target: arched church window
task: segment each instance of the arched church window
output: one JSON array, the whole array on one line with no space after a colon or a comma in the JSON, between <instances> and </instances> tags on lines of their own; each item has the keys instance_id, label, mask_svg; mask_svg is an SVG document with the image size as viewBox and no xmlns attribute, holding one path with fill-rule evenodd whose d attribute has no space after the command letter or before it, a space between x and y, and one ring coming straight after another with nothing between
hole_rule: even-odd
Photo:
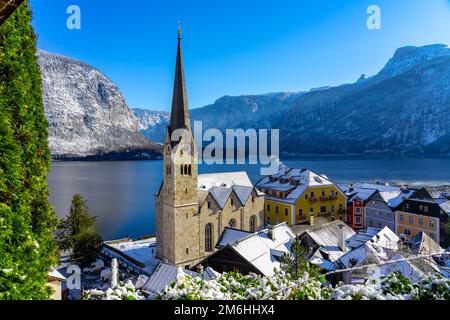
<instances>
[{"instance_id":1,"label":"arched church window","mask_svg":"<svg viewBox=\"0 0 450 320\"><path fill-rule=\"evenodd\" d=\"M252 233L256 231L256 216L254 215L252 215L249 220L250 232L252 232Z\"/></svg>"},{"instance_id":2,"label":"arched church window","mask_svg":"<svg viewBox=\"0 0 450 320\"><path fill-rule=\"evenodd\" d=\"M235 219L230 219L229 223L228 224L229 227L232 228L236 228L236 224L237 224Z\"/></svg>"},{"instance_id":3,"label":"arched church window","mask_svg":"<svg viewBox=\"0 0 450 320\"><path fill-rule=\"evenodd\" d=\"M205 251L207 252L212 251L213 239L213 225L210 223L209 223L205 225Z\"/></svg>"},{"instance_id":4,"label":"arched church window","mask_svg":"<svg viewBox=\"0 0 450 320\"><path fill-rule=\"evenodd\" d=\"M188 175L188 165L184 165L184 174L187 175Z\"/></svg>"},{"instance_id":5,"label":"arched church window","mask_svg":"<svg viewBox=\"0 0 450 320\"><path fill-rule=\"evenodd\" d=\"M192 167L190 164L188 167L188 175L192 175Z\"/></svg>"}]
</instances>

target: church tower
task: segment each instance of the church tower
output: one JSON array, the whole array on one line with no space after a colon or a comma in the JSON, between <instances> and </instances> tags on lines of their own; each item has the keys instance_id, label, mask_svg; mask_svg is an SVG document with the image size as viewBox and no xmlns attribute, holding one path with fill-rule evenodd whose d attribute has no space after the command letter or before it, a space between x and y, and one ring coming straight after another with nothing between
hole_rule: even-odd
<instances>
[{"instance_id":1,"label":"church tower","mask_svg":"<svg viewBox=\"0 0 450 320\"><path fill-rule=\"evenodd\" d=\"M181 31L179 23L178 30L178 43L172 104L170 123L166 130L166 133L163 152L164 174L162 185L156 197L156 223L157 257L169 264L185 267L191 266L199 261L199 211L197 182L198 178L197 167L197 154L190 123L181 45Z\"/></svg>"}]
</instances>

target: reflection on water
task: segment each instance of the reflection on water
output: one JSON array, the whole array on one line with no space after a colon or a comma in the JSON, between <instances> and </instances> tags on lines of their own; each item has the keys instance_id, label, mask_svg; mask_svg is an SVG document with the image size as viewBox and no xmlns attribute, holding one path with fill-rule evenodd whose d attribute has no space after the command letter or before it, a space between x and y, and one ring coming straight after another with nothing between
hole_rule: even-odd
<instances>
[{"instance_id":1,"label":"reflection on water","mask_svg":"<svg viewBox=\"0 0 450 320\"><path fill-rule=\"evenodd\" d=\"M162 179L162 161L124 161L122 162L53 162L48 179L50 190L50 199L58 216L65 216L69 209L71 199L74 194L79 193L87 199L91 213L97 216L99 230L105 239L112 239L126 236L137 237L155 233L155 203L154 195L159 189ZM442 184L450 184L450 158L392 158L332 157L306 157L299 160L284 161L287 166L309 168L325 175L337 182L372 181L384 181L409 183ZM246 171L254 183L259 179L259 165L201 165L199 169L200 173L206 173L226 171Z\"/></svg>"}]
</instances>

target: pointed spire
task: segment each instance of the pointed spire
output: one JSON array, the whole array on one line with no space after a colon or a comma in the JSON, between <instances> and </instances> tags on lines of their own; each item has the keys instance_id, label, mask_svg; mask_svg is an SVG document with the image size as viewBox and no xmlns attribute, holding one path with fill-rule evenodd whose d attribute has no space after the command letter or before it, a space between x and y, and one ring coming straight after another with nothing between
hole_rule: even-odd
<instances>
[{"instance_id":1,"label":"pointed spire","mask_svg":"<svg viewBox=\"0 0 450 320\"><path fill-rule=\"evenodd\" d=\"M190 122L188 109L188 105L187 94L185 84L185 80L181 44L181 22L178 22L178 44L175 75L173 95L171 115L170 124L169 128L171 133L176 129L185 128L190 130Z\"/></svg>"}]
</instances>

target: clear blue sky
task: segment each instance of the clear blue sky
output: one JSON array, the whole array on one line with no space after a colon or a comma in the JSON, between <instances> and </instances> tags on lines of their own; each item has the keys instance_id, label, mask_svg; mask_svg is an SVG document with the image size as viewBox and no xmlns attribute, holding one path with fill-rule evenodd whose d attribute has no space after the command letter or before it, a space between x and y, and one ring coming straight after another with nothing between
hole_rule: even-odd
<instances>
[{"instance_id":1,"label":"clear blue sky","mask_svg":"<svg viewBox=\"0 0 450 320\"><path fill-rule=\"evenodd\" d=\"M353 82L363 73L370 75L377 73L392 55L396 48L407 45L423 45L437 43L450 44L450 0L279 0L144 0L124 1L120 6L118 0L30 0L34 13L33 24L39 36L38 46L42 49L80 59L97 67L116 83L123 93L129 106L165 110L170 108L176 50L176 37L177 21L182 19L184 56L190 106L194 108L210 104L223 95L258 94L271 92L308 90L315 87ZM81 30L66 29L67 7L76 3L81 9ZM376 3L381 9L381 30L366 29L367 7ZM134 3L132 8L124 5Z\"/></svg>"}]
</instances>

